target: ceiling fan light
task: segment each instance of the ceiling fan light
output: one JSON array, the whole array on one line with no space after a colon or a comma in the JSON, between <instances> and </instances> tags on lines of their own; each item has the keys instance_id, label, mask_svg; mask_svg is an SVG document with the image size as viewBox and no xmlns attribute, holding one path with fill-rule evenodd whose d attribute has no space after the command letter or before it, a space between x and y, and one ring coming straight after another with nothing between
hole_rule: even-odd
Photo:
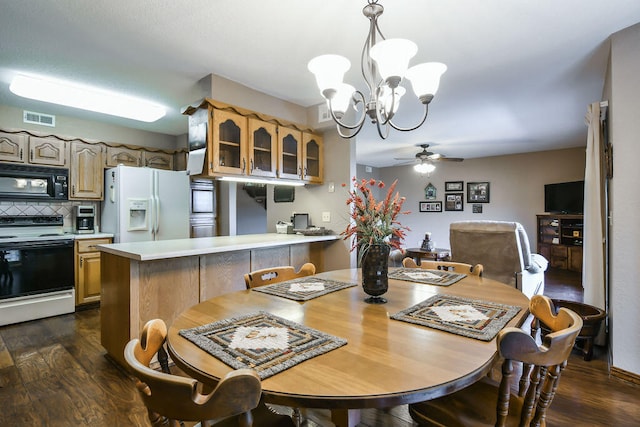
<instances>
[{"instance_id":1,"label":"ceiling fan light","mask_svg":"<svg viewBox=\"0 0 640 427\"><path fill-rule=\"evenodd\" d=\"M412 41L405 39L388 39L377 43L370 49L370 57L375 60L378 67L378 71L384 81L397 80L396 86L404 76L407 70L410 60L417 52L417 45Z\"/></svg>"},{"instance_id":2,"label":"ceiling fan light","mask_svg":"<svg viewBox=\"0 0 640 427\"><path fill-rule=\"evenodd\" d=\"M437 62L431 62L427 63L422 63L409 68L406 73L406 78L410 80L414 91L417 96L422 99L423 97L435 95L439 87L440 79L442 75L447 70L447 66L445 64Z\"/></svg>"},{"instance_id":3,"label":"ceiling fan light","mask_svg":"<svg viewBox=\"0 0 640 427\"><path fill-rule=\"evenodd\" d=\"M337 114L343 115L347 110L350 104L355 88L351 85L345 83L341 83L338 87L335 95L331 101L331 106L334 114L339 115Z\"/></svg>"},{"instance_id":4,"label":"ceiling fan light","mask_svg":"<svg viewBox=\"0 0 640 427\"><path fill-rule=\"evenodd\" d=\"M436 168L432 163L424 162L419 163L414 165L414 170L417 172L422 174L429 173L433 172Z\"/></svg>"},{"instance_id":5,"label":"ceiling fan light","mask_svg":"<svg viewBox=\"0 0 640 427\"><path fill-rule=\"evenodd\" d=\"M336 91L343 81L345 72L350 68L350 61L343 56L330 54L315 57L308 62L308 70L312 72L315 76L318 87L325 98L329 99L334 94L328 95L324 91Z\"/></svg>"}]
</instances>

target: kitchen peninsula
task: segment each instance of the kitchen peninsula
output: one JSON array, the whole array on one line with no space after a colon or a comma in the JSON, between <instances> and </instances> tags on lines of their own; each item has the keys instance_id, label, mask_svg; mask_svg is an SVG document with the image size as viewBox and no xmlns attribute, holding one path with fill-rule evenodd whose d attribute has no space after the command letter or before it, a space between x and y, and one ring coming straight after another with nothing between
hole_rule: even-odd
<instances>
[{"instance_id":1,"label":"kitchen peninsula","mask_svg":"<svg viewBox=\"0 0 640 427\"><path fill-rule=\"evenodd\" d=\"M340 238L335 235L310 236L269 233L262 234L108 244L98 246L101 252L101 343L113 359L124 365L123 350L129 340L138 336L145 322L153 318L162 318L169 326L176 317L190 307L213 297L229 292L245 289L243 275L251 271L276 265L293 265L296 269L306 262L314 262L318 272L324 271L323 254L326 246L332 244Z\"/></svg>"}]
</instances>

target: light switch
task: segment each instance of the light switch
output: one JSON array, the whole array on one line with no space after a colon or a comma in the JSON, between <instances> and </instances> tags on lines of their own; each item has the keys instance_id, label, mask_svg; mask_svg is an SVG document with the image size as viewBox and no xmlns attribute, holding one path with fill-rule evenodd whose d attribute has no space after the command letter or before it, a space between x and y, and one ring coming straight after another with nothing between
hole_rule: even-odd
<instances>
[{"instance_id":1,"label":"light switch","mask_svg":"<svg viewBox=\"0 0 640 427\"><path fill-rule=\"evenodd\" d=\"M331 193L335 192L335 186L334 182L329 182L328 185L328 192Z\"/></svg>"},{"instance_id":2,"label":"light switch","mask_svg":"<svg viewBox=\"0 0 640 427\"><path fill-rule=\"evenodd\" d=\"M325 222L330 222L331 220L331 216L330 212L326 211L328 212L322 212L322 221Z\"/></svg>"}]
</instances>

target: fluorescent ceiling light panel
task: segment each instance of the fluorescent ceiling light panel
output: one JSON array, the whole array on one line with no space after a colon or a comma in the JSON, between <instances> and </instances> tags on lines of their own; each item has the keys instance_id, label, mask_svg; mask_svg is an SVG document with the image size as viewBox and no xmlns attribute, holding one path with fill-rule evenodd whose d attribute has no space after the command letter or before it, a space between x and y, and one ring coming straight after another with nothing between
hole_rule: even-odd
<instances>
[{"instance_id":1,"label":"fluorescent ceiling light panel","mask_svg":"<svg viewBox=\"0 0 640 427\"><path fill-rule=\"evenodd\" d=\"M85 86L69 82L40 77L18 75L13 80L10 86L10 91L19 96L32 99L117 116L145 122L153 122L165 116L167 110L163 106L141 99L93 87Z\"/></svg>"}]
</instances>

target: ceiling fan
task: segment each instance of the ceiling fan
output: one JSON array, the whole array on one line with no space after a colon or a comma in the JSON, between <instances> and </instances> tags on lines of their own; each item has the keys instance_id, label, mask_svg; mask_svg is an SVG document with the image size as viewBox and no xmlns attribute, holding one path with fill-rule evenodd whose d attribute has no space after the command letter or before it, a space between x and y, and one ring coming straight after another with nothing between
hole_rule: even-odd
<instances>
[{"instance_id":1,"label":"ceiling fan","mask_svg":"<svg viewBox=\"0 0 640 427\"><path fill-rule=\"evenodd\" d=\"M428 151L429 144L420 144L417 145L423 149L412 158L395 158L395 160L404 160L409 161L409 160L417 162L418 164L422 164L426 162L435 161L447 161L460 162L464 160L463 158L447 157L441 154Z\"/></svg>"}]
</instances>

